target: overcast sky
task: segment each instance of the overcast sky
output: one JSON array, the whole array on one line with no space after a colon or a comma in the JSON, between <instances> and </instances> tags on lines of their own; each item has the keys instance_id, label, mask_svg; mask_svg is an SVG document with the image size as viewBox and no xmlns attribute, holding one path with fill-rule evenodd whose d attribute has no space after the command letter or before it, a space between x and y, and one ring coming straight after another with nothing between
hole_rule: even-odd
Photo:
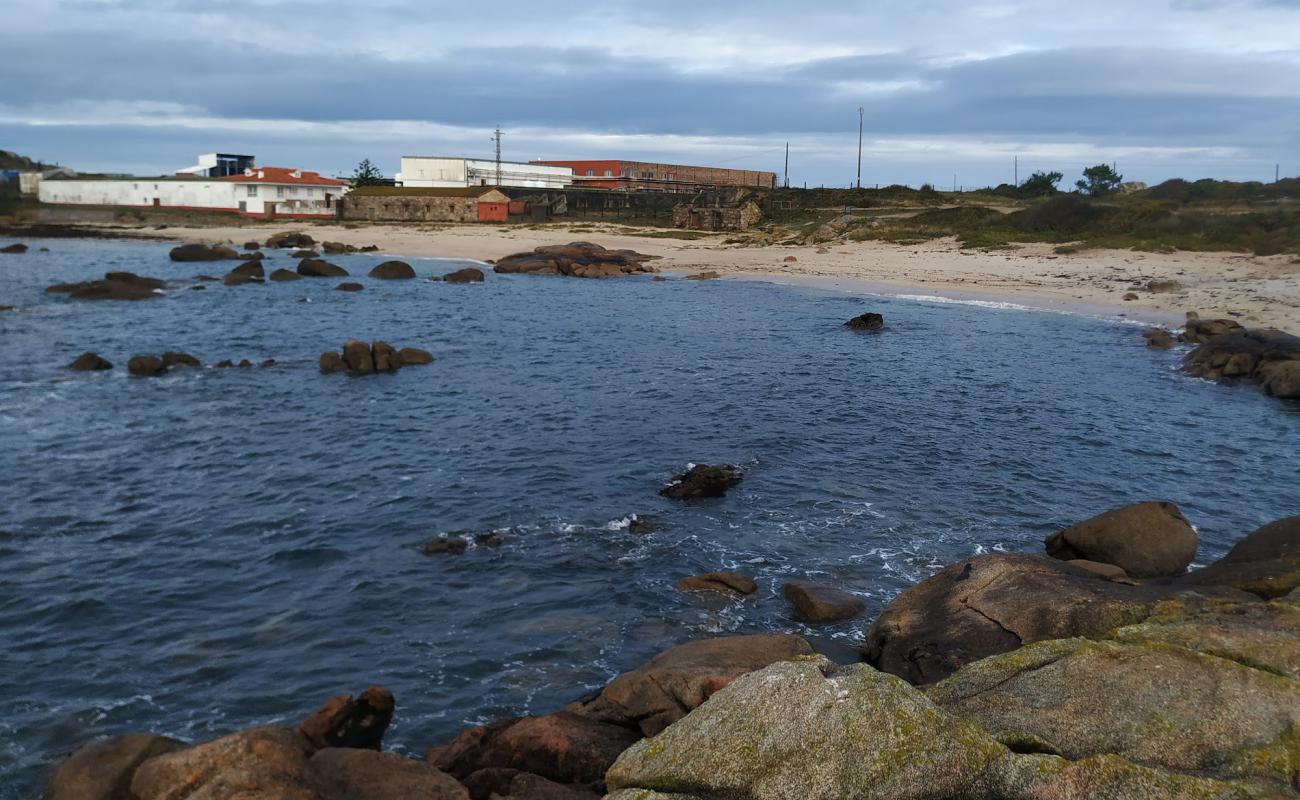
<instances>
[{"instance_id":1,"label":"overcast sky","mask_svg":"<svg viewBox=\"0 0 1300 800\"><path fill-rule=\"evenodd\" d=\"M915 0L905 3L678 0L431 2L424 0L0 0L0 147L85 170L159 174L190 166L199 152L254 152L260 163L348 173L367 156L389 175L403 154L491 156L491 129L502 126L506 159L623 157L782 171L787 140L792 184L848 185L856 175L859 106L865 110L862 182L980 186L1011 180L1018 153L1022 178L1034 169L1059 169L1071 183L1084 165L1115 161L1127 179L1153 182L1176 176L1271 180L1277 161L1285 174L1300 175L1300 0Z\"/></svg>"}]
</instances>

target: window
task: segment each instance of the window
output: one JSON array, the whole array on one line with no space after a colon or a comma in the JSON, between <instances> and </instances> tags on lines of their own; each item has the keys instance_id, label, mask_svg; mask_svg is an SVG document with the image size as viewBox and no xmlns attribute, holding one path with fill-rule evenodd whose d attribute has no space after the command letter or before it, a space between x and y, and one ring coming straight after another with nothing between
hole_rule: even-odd
<instances>
[{"instance_id":1,"label":"window","mask_svg":"<svg viewBox=\"0 0 1300 800\"><path fill-rule=\"evenodd\" d=\"M604 170L604 177L612 177L612 170Z\"/></svg>"},{"instance_id":2,"label":"window","mask_svg":"<svg viewBox=\"0 0 1300 800\"><path fill-rule=\"evenodd\" d=\"M256 197L258 194L258 186L251 184L247 186L247 196L252 197Z\"/></svg>"},{"instance_id":3,"label":"window","mask_svg":"<svg viewBox=\"0 0 1300 800\"><path fill-rule=\"evenodd\" d=\"M297 195L298 193L298 187L294 186L289 188L289 193L292 195Z\"/></svg>"},{"instance_id":4,"label":"window","mask_svg":"<svg viewBox=\"0 0 1300 800\"><path fill-rule=\"evenodd\" d=\"M133 188L137 190L138 190L139 186L138 182L137 184L133 184Z\"/></svg>"},{"instance_id":5,"label":"window","mask_svg":"<svg viewBox=\"0 0 1300 800\"><path fill-rule=\"evenodd\" d=\"M285 191L284 193L285 186L276 186L276 197L284 197Z\"/></svg>"},{"instance_id":6,"label":"window","mask_svg":"<svg viewBox=\"0 0 1300 800\"><path fill-rule=\"evenodd\" d=\"M586 176L590 177L594 177L596 172L592 169L588 169L587 171L586 169Z\"/></svg>"}]
</instances>

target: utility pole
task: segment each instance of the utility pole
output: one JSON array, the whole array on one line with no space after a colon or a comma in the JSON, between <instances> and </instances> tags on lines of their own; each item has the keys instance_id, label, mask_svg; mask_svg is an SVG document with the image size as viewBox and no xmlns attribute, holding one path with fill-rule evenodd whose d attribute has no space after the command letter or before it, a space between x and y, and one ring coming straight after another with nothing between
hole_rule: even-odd
<instances>
[{"instance_id":1,"label":"utility pole","mask_svg":"<svg viewBox=\"0 0 1300 800\"><path fill-rule=\"evenodd\" d=\"M1018 155L1016 155L1014 159L1014 186L1018 187L1020 184L1018 176Z\"/></svg>"},{"instance_id":2,"label":"utility pole","mask_svg":"<svg viewBox=\"0 0 1300 800\"><path fill-rule=\"evenodd\" d=\"M858 149L856 187L861 190L861 165L862 151L863 129L864 109L860 106L858 110L860 119Z\"/></svg>"},{"instance_id":3,"label":"utility pole","mask_svg":"<svg viewBox=\"0 0 1300 800\"><path fill-rule=\"evenodd\" d=\"M1275 184L1280 182L1280 163L1275 165Z\"/></svg>"},{"instance_id":4,"label":"utility pole","mask_svg":"<svg viewBox=\"0 0 1300 800\"><path fill-rule=\"evenodd\" d=\"M502 164L501 141L502 132L499 126L495 129L493 138L495 145L495 182L497 186L502 186Z\"/></svg>"},{"instance_id":5,"label":"utility pole","mask_svg":"<svg viewBox=\"0 0 1300 800\"><path fill-rule=\"evenodd\" d=\"M790 184L789 177L789 142L787 141L785 145L785 154L784 177L785 188L789 188Z\"/></svg>"}]
</instances>

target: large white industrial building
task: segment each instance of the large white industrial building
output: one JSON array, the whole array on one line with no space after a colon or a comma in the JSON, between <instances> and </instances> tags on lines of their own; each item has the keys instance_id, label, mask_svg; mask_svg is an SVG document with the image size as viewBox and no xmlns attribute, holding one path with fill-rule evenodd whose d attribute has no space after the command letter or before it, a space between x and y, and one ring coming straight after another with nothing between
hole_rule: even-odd
<instances>
[{"instance_id":1,"label":"large white industrial building","mask_svg":"<svg viewBox=\"0 0 1300 800\"><path fill-rule=\"evenodd\" d=\"M39 184L39 200L44 203L130 207L233 211L247 216L268 217L334 217L338 199L348 190L345 183L313 172L281 167L248 167L240 173L222 177L202 177L184 176L145 178L105 178L45 179Z\"/></svg>"},{"instance_id":2,"label":"large white industrial building","mask_svg":"<svg viewBox=\"0 0 1300 800\"><path fill-rule=\"evenodd\" d=\"M401 170L394 176L397 185L407 187L442 188L456 188L494 186L551 189L562 189L573 184L573 170L569 167L514 162L445 157L405 156L400 159Z\"/></svg>"}]
</instances>

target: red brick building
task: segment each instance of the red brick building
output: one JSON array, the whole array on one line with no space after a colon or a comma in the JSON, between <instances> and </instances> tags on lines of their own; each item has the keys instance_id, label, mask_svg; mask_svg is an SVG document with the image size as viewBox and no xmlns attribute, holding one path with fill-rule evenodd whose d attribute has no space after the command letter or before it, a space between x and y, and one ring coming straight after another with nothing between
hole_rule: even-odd
<instances>
[{"instance_id":1,"label":"red brick building","mask_svg":"<svg viewBox=\"0 0 1300 800\"><path fill-rule=\"evenodd\" d=\"M675 192L693 192L703 189L721 187L775 188L776 176L774 172L744 170L621 160L541 160L530 163L545 165L569 167L574 170L574 187L579 188L597 188Z\"/></svg>"}]
</instances>

